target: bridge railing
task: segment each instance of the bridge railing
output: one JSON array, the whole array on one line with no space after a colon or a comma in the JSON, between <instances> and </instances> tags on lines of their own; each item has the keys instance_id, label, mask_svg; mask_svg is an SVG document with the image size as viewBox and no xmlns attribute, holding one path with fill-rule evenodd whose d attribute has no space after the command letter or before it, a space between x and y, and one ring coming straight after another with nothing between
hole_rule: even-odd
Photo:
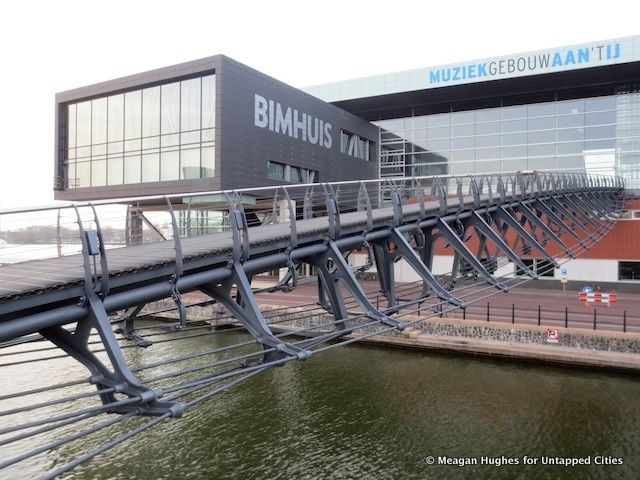
<instances>
[{"instance_id":1,"label":"bridge railing","mask_svg":"<svg viewBox=\"0 0 640 480\"><path fill-rule=\"evenodd\" d=\"M543 172L512 172L454 176L433 176L308 184L293 184L256 188L155 196L147 196L19 209L0 210L0 265L79 254L83 244L82 232L100 231L102 243L106 250L125 246L170 241L212 233L229 231L234 210L243 210L248 227L260 225L279 224L294 225L297 221L393 206L395 200L402 205L436 201L443 210L454 200L461 204L463 198L471 198L475 204L481 200L496 203L518 196L526 197L539 195L542 191L561 193L589 187L623 188L622 179L581 173Z\"/></svg>"}]
</instances>

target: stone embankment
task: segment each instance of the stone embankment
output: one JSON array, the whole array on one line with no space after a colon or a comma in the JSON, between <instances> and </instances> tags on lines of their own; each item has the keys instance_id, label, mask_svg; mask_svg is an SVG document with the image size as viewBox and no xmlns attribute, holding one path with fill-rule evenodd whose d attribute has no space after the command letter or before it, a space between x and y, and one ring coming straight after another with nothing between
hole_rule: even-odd
<instances>
[{"instance_id":1,"label":"stone embankment","mask_svg":"<svg viewBox=\"0 0 640 480\"><path fill-rule=\"evenodd\" d=\"M381 328L366 327L358 329L347 338L364 337L361 342L375 345L458 353L587 367L640 372L640 333L593 331L586 329L554 327L550 333L548 327L533 325L517 325L468 319L433 318L423 319L413 316L404 316L401 320L411 325L402 332L392 331L373 336L367 336ZM261 306L274 332L282 332L305 329L305 336L318 335L331 330L328 325L334 320L330 314L309 314L303 307ZM235 323L226 313L213 306L189 308L189 320L201 319L215 325ZM168 312L162 316L175 319L175 312ZM154 310L154 305L150 305L150 310Z\"/></svg>"}]
</instances>

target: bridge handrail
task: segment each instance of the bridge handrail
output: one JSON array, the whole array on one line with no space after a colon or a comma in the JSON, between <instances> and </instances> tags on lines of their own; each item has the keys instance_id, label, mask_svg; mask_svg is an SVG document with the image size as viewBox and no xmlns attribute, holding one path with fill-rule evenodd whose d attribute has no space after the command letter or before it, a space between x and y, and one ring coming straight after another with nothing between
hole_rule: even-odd
<instances>
[{"instance_id":1,"label":"bridge handrail","mask_svg":"<svg viewBox=\"0 0 640 480\"><path fill-rule=\"evenodd\" d=\"M277 185L270 186L252 187L237 189L228 189L197 192L187 192L164 195L152 195L129 197L121 197L110 199L82 202L70 202L28 207L16 207L0 209L0 215L19 213L27 213L57 209L64 209L121 204L157 201L164 204L168 200L230 194L234 192L238 194L259 193L273 191L283 186ZM526 172L500 172L483 174L493 177L506 178L511 185L511 192L515 193L518 187L525 184L525 176L543 177L560 180L560 186L556 180L556 188L561 188L565 191L578 188L577 177L586 179L589 175L596 180L596 188L624 188L624 180L620 177L614 177L593 174L570 172L550 172L528 171ZM292 184L287 186L288 190L311 188L315 186L326 185L334 187L365 184L376 184L381 185L387 182L389 178L378 178L376 179L340 181L334 182ZM434 175L410 177L401 177L393 180L401 181L410 179L414 181L433 181L437 179L445 185L451 180L458 182L462 179L475 177L474 173L462 175Z\"/></svg>"}]
</instances>

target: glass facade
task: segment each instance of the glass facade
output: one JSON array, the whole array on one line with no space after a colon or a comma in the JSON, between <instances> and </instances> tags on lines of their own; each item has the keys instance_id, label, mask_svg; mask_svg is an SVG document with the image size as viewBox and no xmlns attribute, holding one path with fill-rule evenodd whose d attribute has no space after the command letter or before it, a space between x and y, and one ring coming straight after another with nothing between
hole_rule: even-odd
<instances>
[{"instance_id":1,"label":"glass facade","mask_svg":"<svg viewBox=\"0 0 640 480\"><path fill-rule=\"evenodd\" d=\"M627 188L640 188L640 88L636 87L619 87L613 95L564 100L457 111L427 115L392 119L373 122L380 127L380 177L502 172L525 170L558 170L621 175L627 181ZM499 106L504 103L502 99L494 99Z\"/></svg>"},{"instance_id":2,"label":"glass facade","mask_svg":"<svg viewBox=\"0 0 640 480\"><path fill-rule=\"evenodd\" d=\"M65 160L67 188L77 188L214 177L215 173L215 74L109 96L68 105L67 147Z\"/></svg>"}]
</instances>

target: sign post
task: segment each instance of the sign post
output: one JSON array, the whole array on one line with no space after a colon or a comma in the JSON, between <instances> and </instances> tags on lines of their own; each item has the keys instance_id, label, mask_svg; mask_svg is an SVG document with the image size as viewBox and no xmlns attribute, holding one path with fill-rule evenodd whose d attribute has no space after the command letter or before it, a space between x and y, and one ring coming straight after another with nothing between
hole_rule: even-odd
<instances>
[{"instance_id":1,"label":"sign post","mask_svg":"<svg viewBox=\"0 0 640 480\"><path fill-rule=\"evenodd\" d=\"M567 272L567 270L566 269L562 269L561 272L561 281L563 288L563 295L566 295L566 285L568 281Z\"/></svg>"}]
</instances>

